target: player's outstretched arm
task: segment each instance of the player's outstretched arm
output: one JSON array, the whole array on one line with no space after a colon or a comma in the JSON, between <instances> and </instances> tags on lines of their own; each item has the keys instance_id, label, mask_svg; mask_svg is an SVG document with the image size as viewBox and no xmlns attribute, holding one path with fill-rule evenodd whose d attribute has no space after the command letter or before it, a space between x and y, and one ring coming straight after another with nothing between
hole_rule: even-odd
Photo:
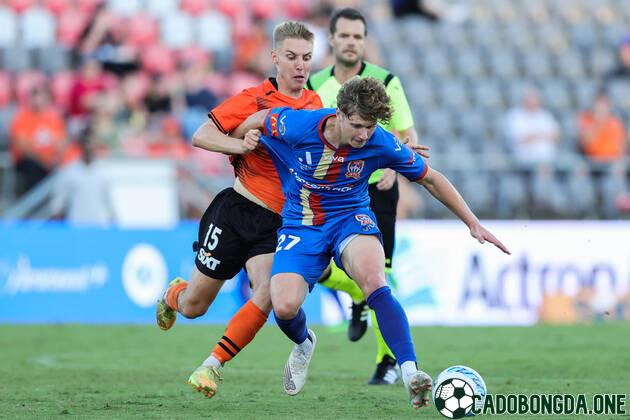
<instances>
[{"instance_id":1,"label":"player's outstretched arm","mask_svg":"<svg viewBox=\"0 0 630 420\"><path fill-rule=\"evenodd\" d=\"M244 147L243 140L234 136L229 136L221 132L212 121L209 120L197 129L192 138L192 142L193 146L210 151L233 155L238 154L243 154L249 151Z\"/></svg>"},{"instance_id":2,"label":"player's outstretched arm","mask_svg":"<svg viewBox=\"0 0 630 420\"><path fill-rule=\"evenodd\" d=\"M444 175L437 171L429 168L426 174L418 183L425 187L434 197L440 201L458 217L469 227L471 236L475 238L481 243L490 242L507 254L511 254L507 247L490 232L480 224L479 220L470 209L460 194Z\"/></svg>"}]
</instances>

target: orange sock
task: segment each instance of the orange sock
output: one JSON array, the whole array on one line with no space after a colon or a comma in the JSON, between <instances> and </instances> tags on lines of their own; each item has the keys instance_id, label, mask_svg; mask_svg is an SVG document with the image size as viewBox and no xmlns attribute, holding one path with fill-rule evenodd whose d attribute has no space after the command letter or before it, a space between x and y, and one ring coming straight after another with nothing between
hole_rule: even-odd
<instances>
[{"instance_id":1,"label":"orange sock","mask_svg":"<svg viewBox=\"0 0 630 420\"><path fill-rule=\"evenodd\" d=\"M178 298L180 293L188 287L188 283L184 281L167 288L166 297L166 302L169 307L174 310L178 312Z\"/></svg>"},{"instance_id":2,"label":"orange sock","mask_svg":"<svg viewBox=\"0 0 630 420\"><path fill-rule=\"evenodd\" d=\"M212 353L222 364L230 360L238 354L245 346L251 342L257 333L263 326L267 319L267 315L252 302L248 300L231 319L223 336L213 350Z\"/></svg>"}]
</instances>

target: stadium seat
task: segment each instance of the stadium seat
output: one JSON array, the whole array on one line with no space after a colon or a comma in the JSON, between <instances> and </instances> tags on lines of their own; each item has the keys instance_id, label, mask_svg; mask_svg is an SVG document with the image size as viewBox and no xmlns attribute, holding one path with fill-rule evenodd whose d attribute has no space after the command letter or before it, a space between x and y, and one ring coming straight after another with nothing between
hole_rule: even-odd
<instances>
[{"instance_id":1,"label":"stadium seat","mask_svg":"<svg viewBox=\"0 0 630 420\"><path fill-rule=\"evenodd\" d=\"M224 73L214 72L207 75L205 79L204 85L213 93L217 96L222 97L228 97L228 88L229 84L228 82L228 78Z\"/></svg>"},{"instance_id":2,"label":"stadium seat","mask_svg":"<svg viewBox=\"0 0 630 420\"><path fill-rule=\"evenodd\" d=\"M480 50L466 48L454 54L455 72L456 74L473 79L479 78L485 75L486 71L484 65L484 61Z\"/></svg>"},{"instance_id":3,"label":"stadium seat","mask_svg":"<svg viewBox=\"0 0 630 420\"><path fill-rule=\"evenodd\" d=\"M59 16L64 12L71 7L73 2L70 0L43 0L43 5L52 13L57 16Z\"/></svg>"},{"instance_id":4,"label":"stadium seat","mask_svg":"<svg viewBox=\"0 0 630 420\"><path fill-rule=\"evenodd\" d=\"M525 76L533 79L542 80L553 76L554 71L552 62L548 54L543 51L532 50L522 55L522 63Z\"/></svg>"},{"instance_id":5,"label":"stadium seat","mask_svg":"<svg viewBox=\"0 0 630 420\"><path fill-rule=\"evenodd\" d=\"M142 4L141 0L106 0L107 4L107 8L111 11L122 16L132 16L138 13L142 10Z\"/></svg>"},{"instance_id":6,"label":"stadium seat","mask_svg":"<svg viewBox=\"0 0 630 420\"><path fill-rule=\"evenodd\" d=\"M130 75L123 80L122 89L125 100L132 104L136 104L142 102L150 89L151 83L151 77L147 73L141 72L137 72L131 75Z\"/></svg>"},{"instance_id":7,"label":"stadium seat","mask_svg":"<svg viewBox=\"0 0 630 420\"><path fill-rule=\"evenodd\" d=\"M402 78L408 78L412 77L417 76L417 69L416 64L413 57L409 52L402 49L395 49L390 51L388 55L388 61L393 68L397 69L397 75Z\"/></svg>"},{"instance_id":8,"label":"stadium seat","mask_svg":"<svg viewBox=\"0 0 630 420\"><path fill-rule=\"evenodd\" d=\"M576 81L572 82L571 90L573 91L576 103L576 109L584 109L590 107L592 103L596 93L599 87L599 82L595 80L583 79Z\"/></svg>"},{"instance_id":9,"label":"stadium seat","mask_svg":"<svg viewBox=\"0 0 630 420\"><path fill-rule=\"evenodd\" d=\"M481 150L481 146L483 139L489 136L491 131L485 117L484 113L478 110L470 109L469 111L463 112L457 120L460 135L468 140L473 151L478 152Z\"/></svg>"},{"instance_id":10,"label":"stadium seat","mask_svg":"<svg viewBox=\"0 0 630 420\"><path fill-rule=\"evenodd\" d=\"M21 13L35 5L36 1L37 0L9 0L8 3L11 8L18 13Z\"/></svg>"},{"instance_id":11,"label":"stadium seat","mask_svg":"<svg viewBox=\"0 0 630 420\"><path fill-rule=\"evenodd\" d=\"M15 85L16 89L16 99L19 104L25 104L28 98L28 96L34 87L45 84L47 79L44 73L37 71L25 71L16 75Z\"/></svg>"},{"instance_id":12,"label":"stadium seat","mask_svg":"<svg viewBox=\"0 0 630 420\"><path fill-rule=\"evenodd\" d=\"M75 78L74 72L69 71L65 71L63 72L58 72L51 76L50 86L53 103L62 109L68 109L69 103L70 105L71 93Z\"/></svg>"},{"instance_id":13,"label":"stadium seat","mask_svg":"<svg viewBox=\"0 0 630 420\"><path fill-rule=\"evenodd\" d=\"M380 20L375 22L372 26L373 30L374 38L377 39L380 45L398 45L400 38L400 32L402 32L402 26L407 22L403 19L400 23L395 22L391 20ZM422 34L418 34L418 38L422 38Z\"/></svg>"},{"instance_id":14,"label":"stadium seat","mask_svg":"<svg viewBox=\"0 0 630 420\"><path fill-rule=\"evenodd\" d=\"M599 190L601 193L601 211L604 216L608 218L617 218L620 214L617 204L617 200L620 194L626 194L630 193L630 186L627 180L627 175L625 165L620 162L610 166L599 183Z\"/></svg>"},{"instance_id":15,"label":"stadium seat","mask_svg":"<svg viewBox=\"0 0 630 420\"><path fill-rule=\"evenodd\" d=\"M529 202L526 184L524 179L520 174L505 172L496 175L497 183L497 216L502 219L509 218L522 217L526 215L526 211Z\"/></svg>"},{"instance_id":16,"label":"stadium seat","mask_svg":"<svg viewBox=\"0 0 630 420\"><path fill-rule=\"evenodd\" d=\"M630 81L626 80L614 80L608 84L608 91L613 104L617 107L622 109L626 112L630 112Z\"/></svg>"},{"instance_id":17,"label":"stadium seat","mask_svg":"<svg viewBox=\"0 0 630 420\"><path fill-rule=\"evenodd\" d=\"M57 44L57 45L45 48L39 48L34 51L34 55L37 68L48 74L52 74L61 71L70 69L71 65L71 53L69 49Z\"/></svg>"},{"instance_id":18,"label":"stadium seat","mask_svg":"<svg viewBox=\"0 0 630 420\"><path fill-rule=\"evenodd\" d=\"M568 85L564 79L544 79L541 91L545 106L558 115L563 114L572 109L573 109L573 102Z\"/></svg>"},{"instance_id":19,"label":"stadium seat","mask_svg":"<svg viewBox=\"0 0 630 420\"><path fill-rule=\"evenodd\" d=\"M145 13L140 13L130 17L128 24L127 42L136 47L142 48L152 44L158 41L159 37L157 24L151 16Z\"/></svg>"},{"instance_id":20,"label":"stadium seat","mask_svg":"<svg viewBox=\"0 0 630 420\"><path fill-rule=\"evenodd\" d=\"M595 211L597 202L595 185L591 176L590 169L587 163L582 160L573 165L564 181L561 181L562 187L567 193L568 199L570 203L566 210L571 217L579 218L596 217Z\"/></svg>"},{"instance_id":21,"label":"stadium seat","mask_svg":"<svg viewBox=\"0 0 630 420\"><path fill-rule=\"evenodd\" d=\"M88 15L79 9L72 8L64 11L58 18L57 33L57 39L59 43L66 47L71 47L75 46L79 39L88 20Z\"/></svg>"},{"instance_id":22,"label":"stadium seat","mask_svg":"<svg viewBox=\"0 0 630 420\"><path fill-rule=\"evenodd\" d=\"M214 11L208 11L200 16L196 21L197 31L198 36L197 40L199 45L214 52L231 48L232 38L232 25L229 19L225 16Z\"/></svg>"},{"instance_id":23,"label":"stadium seat","mask_svg":"<svg viewBox=\"0 0 630 420\"><path fill-rule=\"evenodd\" d=\"M518 78L519 72L515 56L513 51L509 49L493 50L489 57L489 71L491 75L497 76L506 79Z\"/></svg>"},{"instance_id":24,"label":"stadium seat","mask_svg":"<svg viewBox=\"0 0 630 420\"><path fill-rule=\"evenodd\" d=\"M447 111L443 109L438 108L430 111L427 116L426 121L426 132L427 136L438 138L442 141L451 141L454 136L454 121L451 114Z\"/></svg>"},{"instance_id":25,"label":"stadium seat","mask_svg":"<svg viewBox=\"0 0 630 420\"><path fill-rule=\"evenodd\" d=\"M207 10L210 6L208 0L180 0L179 9L191 15L195 16L199 15Z\"/></svg>"},{"instance_id":26,"label":"stadium seat","mask_svg":"<svg viewBox=\"0 0 630 420\"><path fill-rule=\"evenodd\" d=\"M179 7L178 0L150 0L146 2L145 7L145 11L156 18L161 19L166 17L173 13L177 13Z\"/></svg>"},{"instance_id":27,"label":"stadium seat","mask_svg":"<svg viewBox=\"0 0 630 420\"><path fill-rule=\"evenodd\" d=\"M306 18L311 10L313 6L313 0L284 0L284 6L283 8L288 17L295 20L301 20Z\"/></svg>"},{"instance_id":28,"label":"stadium seat","mask_svg":"<svg viewBox=\"0 0 630 420\"><path fill-rule=\"evenodd\" d=\"M485 110L498 110L504 108L504 102L501 88L498 82L493 79L489 79L485 80L481 79L472 81L471 86L471 94L475 106Z\"/></svg>"},{"instance_id":29,"label":"stadium seat","mask_svg":"<svg viewBox=\"0 0 630 420\"><path fill-rule=\"evenodd\" d=\"M18 35L19 31L18 26L18 20L17 16L13 10L9 8L0 5L0 48L11 47L17 43Z\"/></svg>"},{"instance_id":30,"label":"stadium seat","mask_svg":"<svg viewBox=\"0 0 630 420\"><path fill-rule=\"evenodd\" d=\"M607 47L602 48L597 48L591 49L588 57L588 61L590 70L590 74L595 77L601 77L616 66L617 60L613 51L613 50Z\"/></svg>"},{"instance_id":31,"label":"stadium seat","mask_svg":"<svg viewBox=\"0 0 630 420\"><path fill-rule=\"evenodd\" d=\"M211 53L195 45L190 45L176 51L176 55L178 63L182 65L188 64L189 65L200 65L209 66L212 60Z\"/></svg>"},{"instance_id":32,"label":"stadium seat","mask_svg":"<svg viewBox=\"0 0 630 420\"><path fill-rule=\"evenodd\" d=\"M143 69L148 72L154 74L169 74L176 70L176 61L173 52L165 46L160 44L154 44L147 47L141 51L141 64Z\"/></svg>"},{"instance_id":33,"label":"stadium seat","mask_svg":"<svg viewBox=\"0 0 630 420\"><path fill-rule=\"evenodd\" d=\"M228 17L233 20L240 14L246 14L247 12L246 6L243 2L243 0L215 0L215 10L224 16Z\"/></svg>"},{"instance_id":34,"label":"stadium seat","mask_svg":"<svg viewBox=\"0 0 630 420\"><path fill-rule=\"evenodd\" d=\"M419 56L421 66L425 74L429 76L433 76L437 78L447 77L451 75L452 71L448 55L445 51L436 49L429 49ZM401 59L404 51L396 50L402 52L397 54ZM396 68L400 68L396 64L392 63ZM410 55L407 51L405 54Z\"/></svg>"},{"instance_id":35,"label":"stadium seat","mask_svg":"<svg viewBox=\"0 0 630 420\"><path fill-rule=\"evenodd\" d=\"M179 12L167 15L162 21L161 28L161 39L164 44L165 45L172 49L176 49L185 47L193 42L195 38L194 20L190 15Z\"/></svg>"},{"instance_id":36,"label":"stadium seat","mask_svg":"<svg viewBox=\"0 0 630 420\"><path fill-rule=\"evenodd\" d=\"M432 83L424 78L414 77L404 84L408 100L417 111L413 115L423 114L427 112L427 110L434 107L437 101L433 91Z\"/></svg>"},{"instance_id":37,"label":"stadium seat","mask_svg":"<svg viewBox=\"0 0 630 420\"><path fill-rule=\"evenodd\" d=\"M467 88L463 81L455 79L453 80L447 79L438 85L438 89L440 101L443 107L464 112L465 112L470 105L470 97L469 99Z\"/></svg>"},{"instance_id":38,"label":"stadium seat","mask_svg":"<svg viewBox=\"0 0 630 420\"><path fill-rule=\"evenodd\" d=\"M242 72L238 72L233 74L228 80L228 95L231 96L236 94L249 87L257 85L259 82L258 77L250 73Z\"/></svg>"},{"instance_id":39,"label":"stadium seat","mask_svg":"<svg viewBox=\"0 0 630 420\"><path fill-rule=\"evenodd\" d=\"M573 27L572 42L573 46L583 50L587 50L592 48L596 46L599 41L597 32L594 26L589 23L585 22L580 24Z\"/></svg>"},{"instance_id":40,"label":"stadium seat","mask_svg":"<svg viewBox=\"0 0 630 420\"><path fill-rule=\"evenodd\" d=\"M531 49L535 44L534 34L535 30L525 21L519 21L506 26L504 29L505 40L508 44L517 49L524 50Z\"/></svg>"},{"instance_id":41,"label":"stadium seat","mask_svg":"<svg viewBox=\"0 0 630 420\"><path fill-rule=\"evenodd\" d=\"M9 149L9 137L10 127L14 117L17 108L14 103L10 103L0 107L0 151L4 151Z\"/></svg>"},{"instance_id":42,"label":"stadium seat","mask_svg":"<svg viewBox=\"0 0 630 420\"><path fill-rule=\"evenodd\" d=\"M577 81L586 77L586 71L583 60L579 54L573 50L569 50L562 54L556 56L556 66L558 74Z\"/></svg>"},{"instance_id":43,"label":"stadium seat","mask_svg":"<svg viewBox=\"0 0 630 420\"><path fill-rule=\"evenodd\" d=\"M12 72L21 72L33 68L31 56L28 50L20 46L2 48L2 57L3 69Z\"/></svg>"},{"instance_id":44,"label":"stadium seat","mask_svg":"<svg viewBox=\"0 0 630 420\"><path fill-rule=\"evenodd\" d=\"M38 48L47 47L53 45L55 41L56 25L56 21L54 15L48 10L42 7L37 6L29 9L20 16L20 22L22 38L22 45L28 48Z\"/></svg>"},{"instance_id":45,"label":"stadium seat","mask_svg":"<svg viewBox=\"0 0 630 420\"><path fill-rule=\"evenodd\" d=\"M0 72L0 108L7 106L11 102L13 98L12 85L11 77L8 73L4 72Z\"/></svg>"},{"instance_id":46,"label":"stadium seat","mask_svg":"<svg viewBox=\"0 0 630 420\"><path fill-rule=\"evenodd\" d=\"M461 192L472 210L480 217L487 217L494 214L494 209L496 202L493 189L495 177L490 175L488 172L476 169L467 173L462 179L461 184ZM466 159L470 160L469 155L465 155Z\"/></svg>"}]
</instances>

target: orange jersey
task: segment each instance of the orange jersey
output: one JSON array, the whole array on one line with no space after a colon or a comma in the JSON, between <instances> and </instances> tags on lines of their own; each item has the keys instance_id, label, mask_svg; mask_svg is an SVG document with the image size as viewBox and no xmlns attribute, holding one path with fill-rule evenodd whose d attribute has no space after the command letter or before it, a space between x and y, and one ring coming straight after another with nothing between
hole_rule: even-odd
<instances>
[{"instance_id":1,"label":"orange jersey","mask_svg":"<svg viewBox=\"0 0 630 420\"><path fill-rule=\"evenodd\" d=\"M269 78L258 86L246 89L225 101L211 111L208 115L222 133L228 134L238 127L246 118L260 110L278 107L290 107L294 109L318 109L323 107L320 97L313 91L305 90L300 98L296 99L278 92L275 78ZM282 192L281 184L274 165L268 153L263 146L250 153L245 155L230 156L230 162L234 167L235 173L245 188L276 213L280 213L284 204L285 198Z\"/></svg>"}]
</instances>

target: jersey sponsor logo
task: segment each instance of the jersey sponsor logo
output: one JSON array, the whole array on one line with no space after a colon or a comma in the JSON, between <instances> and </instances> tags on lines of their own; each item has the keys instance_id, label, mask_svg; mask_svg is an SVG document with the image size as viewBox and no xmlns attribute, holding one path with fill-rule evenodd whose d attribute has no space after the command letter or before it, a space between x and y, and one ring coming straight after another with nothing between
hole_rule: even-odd
<instances>
[{"instance_id":1,"label":"jersey sponsor logo","mask_svg":"<svg viewBox=\"0 0 630 420\"><path fill-rule=\"evenodd\" d=\"M362 160L358 160L356 161L352 161L348 163L346 174L346 177L357 179L359 178L363 170L364 166L364 161Z\"/></svg>"},{"instance_id":2,"label":"jersey sponsor logo","mask_svg":"<svg viewBox=\"0 0 630 420\"><path fill-rule=\"evenodd\" d=\"M359 222L365 232L376 227L376 225L369 215L363 214L357 214L356 216L355 214L355 219Z\"/></svg>"},{"instance_id":3,"label":"jersey sponsor logo","mask_svg":"<svg viewBox=\"0 0 630 420\"><path fill-rule=\"evenodd\" d=\"M278 131L281 136L284 136L286 132L286 128L285 123L286 115L284 115L280 118L278 126Z\"/></svg>"},{"instance_id":4,"label":"jersey sponsor logo","mask_svg":"<svg viewBox=\"0 0 630 420\"><path fill-rule=\"evenodd\" d=\"M199 250L197 257L200 262L210 270L214 271L216 268L221 262L221 261L216 259L212 257L212 253L208 251L207 251L202 248L202 249Z\"/></svg>"},{"instance_id":5,"label":"jersey sponsor logo","mask_svg":"<svg viewBox=\"0 0 630 420\"><path fill-rule=\"evenodd\" d=\"M275 137L279 137L278 126L278 114L272 114L269 118L270 122L271 132L271 136Z\"/></svg>"},{"instance_id":6,"label":"jersey sponsor logo","mask_svg":"<svg viewBox=\"0 0 630 420\"><path fill-rule=\"evenodd\" d=\"M296 181L303 185L306 189L321 191L347 192L352 190L356 184L353 183L351 184L340 186L336 186L333 184L319 184L307 181L298 174L292 167L289 171L294 177Z\"/></svg>"}]
</instances>

